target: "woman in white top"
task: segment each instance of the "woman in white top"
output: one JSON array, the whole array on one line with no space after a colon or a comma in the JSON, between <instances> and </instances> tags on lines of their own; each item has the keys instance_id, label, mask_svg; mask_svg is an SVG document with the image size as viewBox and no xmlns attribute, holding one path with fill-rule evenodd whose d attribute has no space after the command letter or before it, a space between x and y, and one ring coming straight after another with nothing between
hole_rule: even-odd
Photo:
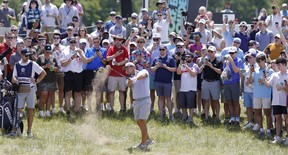
<instances>
[{"instance_id":1,"label":"woman in white top","mask_svg":"<svg viewBox=\"0 0 288 155\"><path fill-rule=\"evenodd\" d=\"M225 48L226 44L226 43L223 37L222 36L222 32L221 28L216 28L213 30L213 34L214 36L211 41L214 45L216 48L216 56L217 58L220 54L221 56L221 51Z\"/></svg>"}]
</instances>

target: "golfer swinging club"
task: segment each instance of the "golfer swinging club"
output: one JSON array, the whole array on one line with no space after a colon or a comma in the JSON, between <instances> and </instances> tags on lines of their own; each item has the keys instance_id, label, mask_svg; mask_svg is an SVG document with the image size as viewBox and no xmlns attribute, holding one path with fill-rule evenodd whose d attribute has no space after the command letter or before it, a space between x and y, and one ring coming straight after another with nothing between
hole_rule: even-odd
<instances>
[{"instance_id":1,"label":"golfer swinging club","mask_svg":"<svg viewBox=\"0 0 288 155\"><path fill-rule=\"evenodd\" d=\"M149 147L147 146L154 144L154 141L149 138L147 127L147 120L149 116L150 112L151 102L150 96L149 81L149 74L147 70L145 69L138 71L135 66L132 62L127 62L124 67L125 71L126 69L126 74L131 76L132 77L127 80L127 86L132 88L133 92L134 106L134 117L141 131L142 139L141 143L134 149L145 150Z\"/></svg>"}]
</instances>

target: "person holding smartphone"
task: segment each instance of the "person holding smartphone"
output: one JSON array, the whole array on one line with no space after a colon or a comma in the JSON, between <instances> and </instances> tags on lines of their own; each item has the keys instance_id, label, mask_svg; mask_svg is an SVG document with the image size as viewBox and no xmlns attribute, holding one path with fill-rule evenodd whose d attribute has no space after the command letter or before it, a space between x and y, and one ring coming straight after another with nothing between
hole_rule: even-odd
<instances>
[{"instance_id":1,"label":"person holding smartphone","mask_svg":"<svg viewBox=\"0 0 288 155\"><path fill-rule=\"evenodd\" d=\"M29 35L30 31L36 29L41 29L41 24L39 24L41 20L41 1L39 0L32 0L28 2L29 10L28 9L26 17L27 21L27 28L26 26L27 31L27 35ZM34 23L38 23L38 26L36 27L33 26Z\"/></svg>"}]
</instances>

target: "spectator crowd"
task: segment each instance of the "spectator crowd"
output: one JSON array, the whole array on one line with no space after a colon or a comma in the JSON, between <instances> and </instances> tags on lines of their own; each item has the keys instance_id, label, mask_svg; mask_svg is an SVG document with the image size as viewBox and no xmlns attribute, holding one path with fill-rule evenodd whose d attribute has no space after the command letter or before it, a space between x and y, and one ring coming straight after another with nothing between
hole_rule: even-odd
<instances>
[{"instance_id":1,"label":"spectator crowd","mask_svg":"<svg viewBox=\"0 0 288 155\"><path fill-rule=\"evenodd\" d=\"M154 108L158 106L160 120L166 119L167 113L169 121L174 121L176 117L181 117L185 123L194 123L194 114L202 117L204 123L214 119L216 123L220 123L221 107L224 107L225 122L230 126L238 126L255 131L258 135L269 139L273 139L273 143L281 143L283 131L282 126L286 123L286 134L288 134L287 100L288 82L287 62L288 44L288 17L287 4L283 3L281 7L273 0L272 13L268 14L265 8L261 9L258 17L251 17L251 21L243 21L223 19L223 24L217 28L214 24L212 12L201 6L199 12L193 23L182 21L181 26L181 32L168 32L169 24L173 22L171 16L169 7L164 0L156 2L157 10L152 11L142 8L139 14L132 12L130 21L125 23L123 17L112 10L109 15L110 19L104 23L101 19L97 21L95 31L89 34L86 27L82 26L81 19L85 14L81 5L77 0L65 0L59 8L47 0L42 5L40 0L29 0L23 4L21 12L16 17L14 9L9 7L9 0L3 0L0 11L0 34L4 36L4 40L0 45L0 54L6 54L1 61L1 69L4 77L13 83L19 84L18 96L21 100L18 105L18 109L23 109L26 100L28 109L28 126L27 135L32 136L31 132L35 103L39 104L39 117L49 117L56 112L56 107L60 107L58 111L69 116L73 113L79 115L81 110L90 111L104 111L115 113L115 91L119 92L120 113L124 113L129 109L133 109L133 91L126 86L127 75L123 68L127 62L132 62L138 70L147 70L149 74L149 83L151 103L150 112L155 112ZM247 116L247 124L240 124L241 103L243 103ZM227 1L223 13L233 13ZM101 76L105 70L109 71L107 78L96 78ZM11 25L11 20L19 20L19 25ZM55 106L55 93L57 93L59 106ZM288 146L288 135L283 142ZM266 119L264 128L262 110ZM239 102L242 97L244 102ZM234 28L239 27L239 31Z\"/></svg>"}]
</instances>

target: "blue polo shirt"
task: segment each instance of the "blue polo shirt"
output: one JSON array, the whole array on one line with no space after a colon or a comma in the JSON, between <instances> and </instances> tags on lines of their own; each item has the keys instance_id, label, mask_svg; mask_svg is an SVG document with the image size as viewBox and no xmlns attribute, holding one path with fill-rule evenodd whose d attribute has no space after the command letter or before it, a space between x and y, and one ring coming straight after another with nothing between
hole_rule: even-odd
<instances>
[{"instance_id":1,"label":"blue polo shirt","mask_svg":"<svg viewBox=\"0 0 288 155\"><path fill-rule=\"evenodd\" d=\"M243 50L244 54L245 53L247 52L249 48L248 47L248 43L250 40L250 36L248 34L244 34L240 32L238 33L237 34L236 32L235 37L239 37L241 40L241 44L239 48Z\"/></svg>"},{"instance_id":2,"label":"blue polo shirt","mask_svg":"<svg viewBox=\"0 0 288 155\"><path fill-rule=\"evenodd\" d=\"M271 98L272 91L272 87L267 87L263 84L261 85L258 81L258 80L263 78L263 73L264 75L263 71L265 72L267 80L269 77L270 79L270 77L273 72L273 70L272 69L268 70L267 67L265 69L261 69L259 66L255 71L252 76L253 78L254 84L253 97L256 98Z\"/></svg>"},{"instance_id":3,"label":"blue polo shirt","mask_svg":"<svg viewBox=\"0 0 288 155\"><path fill-rule=\"evenodd\" d=\"M231 72L231 76L232 75L230 79L226 80L223 81L223 84L235 84L240 83L240 71L237 73L235 73L232 67L231 63L229 63L229 67ZM243 62L240 58L237 57L233 60L235 64L239 69L241 69L243 68ZM225 69L226 65L226 64L224 61L223 69ZM227 61L229 60L224 60Z\"/></svg>"},{"instance_id":4,"label":"blue polo shirt","mask_svg":"<svg viewBox=\"0 0 288 155\"><path fill-rule=\"evenodd\" d=\"M233 40L234 39L232 35L232 33L230 29L227 29L224 33L223 31L225 42L226 40L226 47L232 46Z\"/></svg>"},{"instance_id":5,"label":"blue polo shirt","mask_svg":"<svg viewBox=\"0 0 288 155\"><path fill-rule=\"evenodd\" d=\"M172 83L172 79L173 73L162 67L159 67L156 71L155 76L155 80L154 80L155 82L166 83ZM169 67L176 67L176 66L175 62L173 58L167 55L164 58L160 57L161 56L155 58L153 61L152 67L153 66L155 66L157 62L162 62L160 63L165 64Z\"/></svg>"},{"instance_id":6,"label":"blue polo shirt","mask_svg":"<svg viewBox=\"0 0 288 155\"><path fill-rule=\"evenodd\" d=\"M97 70L101 67L104 67L104 64L102 62L100 57L98 56L94 58L91 62L87 64L86 69L89 70ZM93 47L92 47L88 49L87 50L85 54L85 57L88 58L93 57L93 56L96 51L97 50ZM99 49L102 54L103 58L107 58L106 57L107 52L105 48L100 47L100 49Z\"/></svg>"},{"instance_id":7,"label":"blue polo shirt","mask_svg":"<svg viewBox=\"0 0 288 155\"><path fill-rule=\"evenodd\" d=\"M111 27L112 27L117 23L115 23L111 20L110 20L106 22L104 26L104 29L108 31L109 31Z\"/></svg>"}]
</instances>

